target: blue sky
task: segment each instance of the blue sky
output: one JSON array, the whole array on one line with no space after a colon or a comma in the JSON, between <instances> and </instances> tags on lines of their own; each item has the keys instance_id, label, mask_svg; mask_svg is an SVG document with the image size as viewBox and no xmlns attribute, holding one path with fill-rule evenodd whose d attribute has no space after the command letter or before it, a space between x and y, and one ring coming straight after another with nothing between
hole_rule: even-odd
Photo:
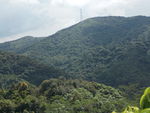
<instances>
[{"instance_id":1,"label":"blue sky","mask_svg":"<svg viewBox=\"0 0 150 113\"><path fill-rule=\"evenodd\" d=\"M23 36L30 35L39 37L42 36L47 36L52 34L61 29L69 26L79 22L80 20L80 8L82 8L83 12L83 17L84 19L92 17L101 16L127 16L144 15L149 16L150 14L150 10L149 3L150 5L150 0L0 0L0 42L5 42L3 41L11 40L22 37Z\"/></svg>"}]
</instances>

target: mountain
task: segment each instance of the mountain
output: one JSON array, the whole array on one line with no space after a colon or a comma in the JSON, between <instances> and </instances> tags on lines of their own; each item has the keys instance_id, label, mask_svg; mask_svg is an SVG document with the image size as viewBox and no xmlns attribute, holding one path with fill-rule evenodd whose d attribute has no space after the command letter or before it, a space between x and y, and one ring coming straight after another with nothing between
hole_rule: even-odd
<instances>
[{"instance_id":1,"label":"mountain","mask_svg":"<svg viewBox=\"0 0 150 113\"><path fill-rule=\"evenodd\" d=\"M25 48L20 47L17 49L12 46L14 42L8 42L10 46L7 46L7 43L0 44L0 49L6 51L12 51L24 55L29 56L32 58L42 61L42 62L63 70L69 73L70 77L75 78L81 78L92 81L96 81L102 83L113 86L127 85L134 84L139 84L141 87L150 85L149 83L150 75L150 69L149 71L150 65L150 17L141 16L131 17L115 17L112 16L108 17L99 17L88 19L79 23L75 25L60 31L53 35L42 39L38 42L34 42L29 46ZM26 45L26 43L23 44Z\"/></svg>"},{"instance_id":2,"label":"mountain","mask_svg":"<svg viewBox=\"0 0 150 113\"><path fill-rule=\"evenodd\" d=\"M22 38L17 40L8 42L2 43L0 45L1 50L3 50L11 52L15 52L19 53L24 51L29 47L36 43L40 42L40 40L44 39L42 38L37 38L30 36L26 36Z\"/></svg>"},{"instance_id":3,"label":"mountain","mask_svg":"<svg viewBox=\"0 0 150 113\"><path fill-rule=\"evenodd\" d=\"M9 84L16 82L18 82L22 80L25 80L36 85L40 84L42 81L50 78L54 78L59 76L63 76L63 71L59 70L49 66L45 65L34 60L24 56L18 55L11 53L1 52L0 50L0 87L5 87Z\"/></svg>"}]
</instances>

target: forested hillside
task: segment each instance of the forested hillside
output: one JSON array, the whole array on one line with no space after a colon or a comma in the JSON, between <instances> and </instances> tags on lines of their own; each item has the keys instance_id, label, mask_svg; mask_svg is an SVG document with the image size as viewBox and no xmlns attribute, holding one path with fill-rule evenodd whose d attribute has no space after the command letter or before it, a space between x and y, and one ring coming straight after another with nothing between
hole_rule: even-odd
<instances>
[{"instance_id":1,"label":"forested hillside","mask_svg":"<svg viewBox=\"0 0 150 113\"><path fill-rule=\"evenodd\" d=\"M0 87L6 87L6 86L15 82L19 82L21 80L25 80L36 85L40 84L42 81L50 78L54 78L56 77L63 76L64 72L60 70L48 66L38 62L30 58L23 56L18 55L11 53L1 52L0 50Z\"/></svg>"},{"instance_id":2,"label":"forested hillside","mask_svg":"<svg viewBox=\"0 0 150 113\"><path fill-rule=\"evenodd\" d=\"M7 42L0 44L1 51L2 50L3 50L11 52L22 53L23 51L27 51L25 50L36 43L41 42L39 41L45 38L36 38L31 36L27 36L25 37L24 37L20 39L13 41Z\"/></svg>"},{"instance_id":3,"label":"forested hillside","mask_svg":"<svg viewBox=\"0 0 150 113\"><path fill-rule=\"evenodd\" d=\"M114 110L117 111L121 111L126 105L126 100L122 95L120 91L110 87L100 84L94 82L90 82L78 80L53 79L43 81L41 85L38 87L36 87L32 85L25 82L21 82L12 86L11 87L10 89L0 90L0 112L3 113L110 113Z\"/></svg>"},{"instance_id":4,"label":"forested hillside","mask_svg":"<svg viewBox=\"0 0 150 113\"><path fill-rule=\"evenodd\" d=\"M11 51L25 55L34 58L43 62L44 63L66 71L71 78L81 78L92 81L96 81L102 83L113 86L127 85L132 84L136 84L138 83L140 87L150 85L149 83L150 75L149 77L150 69L149 71L150 65L150 17L139 16L135 17L100 17L88 19L75 25L68 28L60 31L53 35L42 39L38 42L39 41L32 41L33 43L29 46L24 49L24 47L19 46L21 44L16 41L0 44L0 50ZM28 43L24 42L24 46ZM13 46L15 42L15 47ZM16 49L17 45L19 49L17 47Z\"/></svg>"},{"instance_id":5,"label":"forested hillside","mask_svg":"<svg viewBox=\"0 0 150 113\"><path fill-rule=\"evenodd\" d=\"M146 87L150 86L150 17L140 16L135 17L100 17L88 19L68 28L62 30L51 36L38 38L28 36L14 41L2 43L0 45L0 113L112 113L150 113L150 88L147 88L140 100L140 96ZM140 104L138 106L139 100Z\"/></svg>"}]
</instances>

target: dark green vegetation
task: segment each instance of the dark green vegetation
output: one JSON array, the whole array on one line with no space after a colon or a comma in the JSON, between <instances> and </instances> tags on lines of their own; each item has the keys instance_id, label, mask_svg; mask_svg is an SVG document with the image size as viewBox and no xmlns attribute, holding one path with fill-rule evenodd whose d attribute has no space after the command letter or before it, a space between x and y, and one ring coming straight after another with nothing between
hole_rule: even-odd
<instances>
[{"instance_id":1,"label":"dark green vegetation","mask_svg":"<svg viewBox=\"0 0 150 113\"><path fill-rule=\"evenodd\" d=\"M25 83L27 82L22 82L18 84L13 85L10 89L2 90L0 90L0 113L110 113L114 110L121 110L125 105L125 99L122 97L121 92L111 87L106 86L101 84L98 84L94 82L89 82L78 80L53 79L52 79L44 81L39 87L36 87L30 84Z\"/></svg>"},{"instance_id":2,"label":"dark green vegetation","mask_svg":"<svg viewBox=\"0 0 150 113\"><path fill-rule=\"evenodd\" d=\"M8 85L13 83L24 79L25 80L31 83L36 84L36 85L41 83L42 81L50 78L54 78L59 76L63 76L64 73L60 70L45 65L37 62L32 59L29 58L24 56L16 55L12 53L0 52L0 87L4 87L8 86Z\"/></svg>"},{"instance_id":3,"label":"dark green vegetation","mask_svg":"<svg viewBox=\"0 0 150 113\"><path fill-rule=\"evenodd\" d=\"M138 16L136 17L131 17L127 18L123 17L101 17L88 19L66 29L62 30L51 36L43 38L24 37L24 38L18 40L0 44L0 50L5 51L0 53L0 109L2 113L33 113L31 112L40 113L110 113L113 111L122 111L122 108L126 107L126 103L137 105L138 102L144 87L150 86L150 17ZM143 106L149 106L149 93L144 95L142 103ZM139 108L135 107L129 107L122 113L126 113L132 109L131 113L139 113ZM111 87L93 82L87 82L79 79L83 79L90 81L94 81L119 88L123 93ZM59 78L61 79L52 79L48 80L45 79L54 78ZM73 79L77 79L79 80L66 80L69 78ZM129 99L124 99L123 97L127 97ZM13 52L11 53L5 53L7 52ZM18 84L14 83L22 82ZM148 111L143 113L149 113ZM44 79L45 81L41 83Z\"/></svg>"},{"instance_id":4,"label":"dark green vegetation","mask_svg":"<svg viewBox=\"0 0 150 113\"><path fill-rule=\"evenodd\" d=\"M34 44L40 42L40 40L44 39L42 38L35 38L31 36L27 36L25 37L24 37L20 39L13 41L7 42L0 45L1 48L4 48L2 50L14 52L21 53L19 52L27 51L25 50Z\"/></svg>"},{"instance_id":5,"label":"dark green vegetation","mask_svg":"<svg viewBox=\"0 0 150 113\"><path fill-rule=\"evenodd\" d=\"M138 83L140 87L149 85L150 73L150 17L138 16L136 17L131 17L127 18L123 17L99 17L86 20L78 24L71 27L58 32L51 36L44 38L38 42L36 41L32 44L26 48L19 46L19 43L14 42L10 42L2 44L0 44L0 49L2 50L14 52L29 56L37 59L57 68L62 69L68 73L73 78L82 78L87 80L94 81L102 83L113 86L127 85L132 84L136 84ZM20 49L17 49L18 45ZM14 48L14 43L16 44Z\"/></svg>"},{"instance_id":6,"label":"dark green vegetation","mask_svg":"<svg viewBox=\"0 0 150 113\"><path fill-rule=\"evenodd\" d=\"M128 106L122 113L150 113L150 97L149 99L150 95L150 87L148 88L144 91L144 93L141 98L140 101L140 108L132 106ZM113 112L111 113L115 113L117 112Z\"/></svg>"}]
</instances>

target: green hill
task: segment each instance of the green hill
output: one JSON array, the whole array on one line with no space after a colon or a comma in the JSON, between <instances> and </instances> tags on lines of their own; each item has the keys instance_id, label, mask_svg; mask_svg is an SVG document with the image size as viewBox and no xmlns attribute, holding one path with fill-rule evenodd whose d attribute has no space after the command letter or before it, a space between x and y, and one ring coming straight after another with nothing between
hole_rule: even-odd
<instances>
[{"instance_id":1,"label":"green hill","mask_svg":"<svg viewBox=\"0 0 150 113\"><path fill-rule=\"evenodd\" d=\"M63 76L63 72L62 71L46 65L39 63L36 61L27 57L18 55L11 53L1 52L0 50L0 87L2 87L2 86L6 87L7 84L12 84L10 83L16 82L21 80L25 80L36 85L41 83L42 81L50 78L54 78L59 76Z\"/></svg>"},{"instance_id":2,"label":"green hill","mask_svg":"<svg viewBox=\"0 0 150 113\"><path fill-rule=\"evenodd\" d=\"M29 56L50 65L63 70L67 72L73 78L83 78L88 80L92 80L103 83L113 86L126 85L133 83L139 83L141 87L149 85L150 61L150 17L137 16L135 17L100 17L88 19L66 29L62 30L51 36L44 38L38 42L33 43L33 44L25 49L15 49L14 51L14 47L7 49L3 48L5 44L0 44L0 49L8 51L13 50L14 52ZM10 41L10 45L12 44Z\"/></svg>"},{"instance_id":3,"label":"green hill","mask_svg":"<svg viewBox=\"0 0 150 113\"><path fill-rule=\"evenodd\" d=\"M31 36L28 36L24 37L20 39L8 42L2 43L0 45L1 50L3 50L11 52L22 53L24 51L26 51L26 49L36 43L40 42L40 40L44 39L42 38L36 38Z\"/></svg>"}]
</instances>

